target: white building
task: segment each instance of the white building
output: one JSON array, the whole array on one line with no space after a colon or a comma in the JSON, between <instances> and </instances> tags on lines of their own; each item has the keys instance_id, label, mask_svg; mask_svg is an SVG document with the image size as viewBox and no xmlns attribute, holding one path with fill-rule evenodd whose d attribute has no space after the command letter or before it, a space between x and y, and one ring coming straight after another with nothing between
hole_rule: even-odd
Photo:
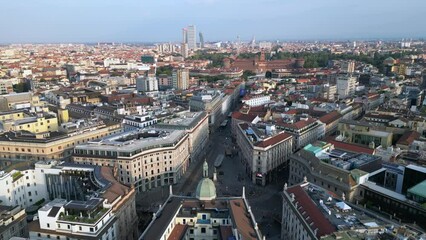
<instances>
[{"instance_id":1,"label":"white building","mask_svg":"<svg viewBox=\"0 0 426 240\"><path fill-rule=\"evenodd\" d=\"M41 162L35 163L35 168L21 171L14 170L9 173L1 173L0 178L0 199L5 206L16 206L22 209L39 205L44 202L54 199L60 199L48 203L38 210L38 220L29 223L30 239L136 239L139 233L133 226L137 222L135 202L135 190L120 184L114 179L113 170L109 168L90 165L81 165L70 163L60 163L55 161L47 162ZM16 227L14 231L20 229Z\"/></svg>"},{"instance_id":2,"label":"white building","mask_svg":"<svg viewBox=\"0 0 426 240\"><path fill-rule=\"evenodd\" d=\"M133 130L146 127L151 126L157 123L157 118L153 117L150 115L130 115L124 117L123 122L125 130Z\"/></svg>"},{"instance_id":3,"label":"white building","mask_svg":"<svg viewBox=\"0 0 426 240\"><path fill-rule=\"evenodd\" d=\"M30 206L43 199L47 199L47 189L45 175L39 167L35 169L30 169L23 171L12 170L11 172L0 172L0 193L0 200L3 205L12 206L19 206L22 208L26 208Z\"/></svg>"},{"instance_id":4,"label":"white building","mask_svg":"<svg viewBox=\"0 0 426 240\"><path fill-rule=\"evenodd\" d=\"M158 90L158 79L154 76L143 76L145 77L140 77L136 79L136 87L138 92L157 92Z\"/></svg>"},{"instance_id":5,"label":"white building","mask_svg":"<svg viewBox=\"0 0 426 240\"><path fill-rule=\"evenodd\" d=\"M355 93L356 87L358 86L358 82L356 77L352 76L338 76L337 79L337 92L339 99L344 99L348 97L352 97Z\"/></svg>"},{"instance_id":6,"label":"white building","mask_svg":"<svg viewBox=\"0 0 426 240\"><path fill-rule=\"evenodd\" d=\"M245 96L242 101L243 103L248 105L252 107L255 106L259 106L267 104L271 102L270 96L268 95L255 95L251 96L247 95L249 96Z\"/></svg>"}]
</instances>

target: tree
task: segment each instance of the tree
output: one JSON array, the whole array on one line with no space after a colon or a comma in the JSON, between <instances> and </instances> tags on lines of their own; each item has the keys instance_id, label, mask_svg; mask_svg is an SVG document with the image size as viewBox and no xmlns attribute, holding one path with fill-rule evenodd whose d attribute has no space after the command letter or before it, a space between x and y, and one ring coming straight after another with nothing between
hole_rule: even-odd
<instances>
[{"instance_id":1,"label":"tree","mask_svg":"<svg viewBox=\"0 0 426 240\"><path fill-rule=\"evenodd\" d=\"M24 92L28 92L30 90L28 84L24 83L20 83L13 85L13 88L14 92L20 93Z\"/></svg>"},{"instance_id":2,"label":"tree","mask_svg":"<svg viewBox=\"0 0 426 240\"><path fill-rule=\"evenodd\" d=\"M247 80L249 76L254 76L255 74L255 73L249 70L244 70L243 72L242 79L243 77L246 81Z\"/></svg>"},{"instance_id":3,"label":"tree","mask_svg":"<svg viewBox=\"0 0 426 240\"><path fill-rule=\"evenodd\" d=\"M272 78L272 72L270 71L266 71L265 76L265 78L270 79Z\"/></svg>"}]
</instances>

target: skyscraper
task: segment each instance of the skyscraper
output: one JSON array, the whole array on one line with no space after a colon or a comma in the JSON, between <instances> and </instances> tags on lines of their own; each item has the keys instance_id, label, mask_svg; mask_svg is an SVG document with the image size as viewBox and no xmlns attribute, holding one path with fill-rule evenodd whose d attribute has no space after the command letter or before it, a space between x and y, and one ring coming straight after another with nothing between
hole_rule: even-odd
<instances>
[{"instance_id":1,"label":"skyscraper","mask_svg":"<svg viewBox=\"0 0 426 240\"><path fill-rule=\"evenodd\" d=\"M190 25L192 26L188 26L187 29L186 39L188 46L189 49L193 50L197 48L196 42L196 29L195 25Z\"/></svg>"},{"instance_id":2,"label":"skyscraper","mask_svg":"<svg viewBox=\"0 0 426 240\"><path fill-rule=\"evenodd\" d=\"M185 43L183 44L187 43L187 33L188 35L187 31L188 32L186 28L183 28L182 31L182 43Z\"/></svg>"},{"instance_id":3,"label":"skyscraper","mask_svg":"<svg viewBox=\"0 0 426 240\"><path fill-rule=\"evenodd\" d=\"M201 49L205 48L204 47L204 40L203 33L201 32L199 32L200 46Z\"/></svg>"}]
</instances>

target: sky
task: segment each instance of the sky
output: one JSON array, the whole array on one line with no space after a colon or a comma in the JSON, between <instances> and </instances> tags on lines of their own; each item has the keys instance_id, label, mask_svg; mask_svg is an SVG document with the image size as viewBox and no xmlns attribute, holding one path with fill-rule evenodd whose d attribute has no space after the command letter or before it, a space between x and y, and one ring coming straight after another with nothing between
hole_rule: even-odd
<instances>
[{"instance_id":1,"label":"sky","mask_svg":"<svg viewBox=\"0 0 426 240\"><path fill-rule=\"evenodd\" d=\"M293 40L360 39L413 38L426 37L426 0L262 0L0 0L0 43L61 43L84 42L170 42L181 41L183 26L196 25L198 31L203 32L205 41L220 41L241 39L248 41L255 36L256 40Z\"/></svg>"}]
</instances>

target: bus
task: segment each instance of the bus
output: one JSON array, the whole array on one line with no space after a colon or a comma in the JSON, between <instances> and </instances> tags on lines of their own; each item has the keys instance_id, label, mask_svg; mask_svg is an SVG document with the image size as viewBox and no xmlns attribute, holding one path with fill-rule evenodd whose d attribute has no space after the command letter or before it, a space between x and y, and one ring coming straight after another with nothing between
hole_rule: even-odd
<instances>
[{"instance_id":1,"label":"bus","mask_svg":"<svg viewBox=\"0 0 426 240\"><path fill-rule=\"evenodd\" d=\"M214 164L215 168L219 168L221 165L223 161L224 157L224 156L223 154L219 154L215 160Z\"/></svg>"}]
</instances>

